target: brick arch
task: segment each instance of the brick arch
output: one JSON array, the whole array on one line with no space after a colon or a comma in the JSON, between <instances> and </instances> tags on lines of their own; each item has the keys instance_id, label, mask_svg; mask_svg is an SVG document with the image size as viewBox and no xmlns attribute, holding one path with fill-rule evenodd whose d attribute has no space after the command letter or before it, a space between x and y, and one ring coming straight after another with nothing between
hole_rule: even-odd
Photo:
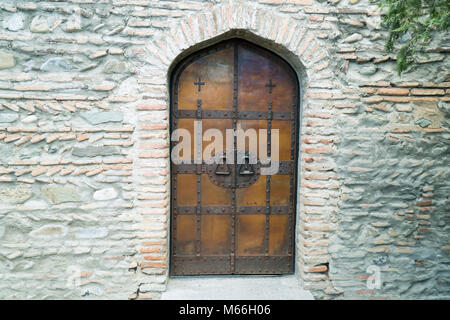
<instances>
[{"instance_id":1,"label":"brick arch","mask_svg":"<svg viewBox=\"0 0 450 320\"><path fill-rule=\"evenodd\" d=\"M328 77L337 68L330 60L327 50L320 45L320 41L307 26L279 13L265 10L256 5L231 3L226 5L218 5L180 20L175 23L168 29L156 35L153 41L145 45L144 59L146 63L138 73L148 73L157 80L158 84L155 88L157 99L160 103L149 102L144 99L137 104L137 112L139 119L144 120L136 132L139 145L149 147L145 150L137 149L140 165L134 172L135 181L141 181L145 185L145 178L141 177L139 168L152 168L155 158L168 163L170 159L169 143L155 146L157 149L148 150L152 145L146 142L149 134L159 135L169 139L169 102L170 96L169 85L172 68L185 57L203 48L228 38L239 37L269 49L291 64L299 77L301 90L300 131L306 125L302 113L306 112L314 117L322 119L326 116L308 106L310 100L333 97L338 90L328 80L325 86L323 79ZM162 192L163 205L158 203L153 207L136 202L137 215L143 222L148 214L164 214L168 217L160 231L162 240L142 241L136 245L140 256L138 298L158 298L159 292L164 291L168 280L170 231L169 184L170 178L169 165L166 169L156 172L162 187L158 192ZM317 261L307 261L303 259L305 252L312 249L321 249L322 243L317 248L302 237L301 233L306 229L302 219L309 214L301 212L302 198L300 195L297 199L296 239L296 272L303 286L307 289L309 283L312 288L317 285L317 280L308 280L308 274L316 272L324 272L323 268L328 268L328 260L320 260L321 265L317 268ZM138 192L138 199L154 199L155 187L148 187L148 192ZM301 168L306 164L300 153L298 157L298 191L303 179ZM146 259L145 254L154 252L158 249L164 259L155 261ZM156 123L151 116L146 112L165 112L164 120ZM327 278L322 286L330 292L335 292ZM140 223L138 229L145 233L149 232L144 223ZM316 150L308 151L306 153L316 153ZM332 185L329 189L336 189L336 185ZM305 148L300 148L299 153L303 152ZM143 292L142 285L147 289ZM329 230L323 229L324 234ZM148 123L143 119L149 119Z\"/></svg>"},{"instance_id":2,"label":"brick arch","mask_svg":"<svg viewBox=\"0 0 450 320\"><path fill-rule=\"evenodd\" d=\"M228 37L238 36L248 40L272 49L297 68L303 68L309 79L315 73L325 70L330 66L329 55L326 49L320 46L320 41L306 25L279 13L262 9L255 5L231 3L226 5L219 5L198 14L189 16L177 22L168 30L157 35L154 41L146 45L146 51L148 59L157 61L161 71L170 70L173 65L187 55L214 41L224 40Z\"/></svg>"}]
</instances>

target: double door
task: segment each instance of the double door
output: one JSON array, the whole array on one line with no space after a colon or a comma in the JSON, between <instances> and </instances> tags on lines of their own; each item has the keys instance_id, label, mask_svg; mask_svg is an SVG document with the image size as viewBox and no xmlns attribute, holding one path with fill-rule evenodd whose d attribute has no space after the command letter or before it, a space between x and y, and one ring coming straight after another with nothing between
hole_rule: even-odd
<instances>
[{"instance_id":1,"label":"double door","mask_svg":"<svg viewBox=\"0 0 450 320\"><path fill-rule=\"evenodd\" d=\"M297 137L298 85L295 73L287 63L275 54L243 40L232 39L201 51L187 58L179 64L173 74L171 85L171 130L172 134L171 151L171 275L240 274L284 274L293 272L294 254L294 244Z\"/></svg>"}]
</instances>

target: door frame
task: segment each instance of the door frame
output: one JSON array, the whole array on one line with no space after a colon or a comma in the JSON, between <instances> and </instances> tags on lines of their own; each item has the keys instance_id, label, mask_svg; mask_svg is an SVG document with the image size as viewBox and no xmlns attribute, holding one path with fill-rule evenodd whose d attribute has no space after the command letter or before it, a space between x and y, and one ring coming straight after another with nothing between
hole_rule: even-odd
<instances>
[{"instance_id":1,"label":"door frame","mask_svg":"<svg viewBox=\"0 0 450 320\"><path fill-rule=\"evenodd\" d=\"M290 62L278 53L262 45L253 42L245 38L234 35L226 38L222 38L212 43L208 43L203 47L189 53L171 67L169 71L169 138L169 162L170 174L169 199L170 207L168 221L168 252L169 258L168 277L195 277L196 275L174 275L173 270L172 251L173 245L172 224L173 210L172 183L173 173L171 169L171 156L172 146L171 135L173 131L172 122L173 112L172 114L176 93L175 81L189 64L197 59L215 52L223 48L220 44L233 41L241 41L255 47L262 52L266 51L276 56L291 68L297 91L296 96L296 104L297 110L295 115L296 119L292 120L297 122L294 134L295 140L294 148L295 160L295 173L293 185L293 202L292 225L293 229L292 236L292 260L293 258L292 272L285 274L279 274L278 276L293 274L297 274L297 260L298 256L297 251L298 229L298 223L301 218L297 216L299 212L298 201L300 187L299 183L300 167L300 136L302 124L301 122L302 116L302 89L301 82L299 78L303 70L296 70ZM241 274L219 274L215 275L197 275L202 277L221 276L244 276ZM264 275L256 274L252 275L250 274L246 276L258 277Z\"/></svg>"}]
</instances>

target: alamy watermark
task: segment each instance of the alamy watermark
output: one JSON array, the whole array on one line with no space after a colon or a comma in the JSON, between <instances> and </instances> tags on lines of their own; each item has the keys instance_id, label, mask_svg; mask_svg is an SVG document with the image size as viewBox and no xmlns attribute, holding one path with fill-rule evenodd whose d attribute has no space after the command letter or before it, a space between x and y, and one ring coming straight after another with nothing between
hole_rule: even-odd
<instances>
[{"instance_id":1,"label":"alamy watermark","mask_svg":"<svg viewBox=\"0 0 450 320\"><path fill-rule=\"evenodd\" d=\"M182 128L175 129L172 133L171 137L171 141L179 142L173 148L171 154L171 159L174 164L202 164L203 162L207 164L247 164L255 164L259 161L263 165L261 168L261 175L273 175L277 173L279 168L279 129L257 129L251 128L244 130L238 125L236 129L225 129L225 138L222 130L215 128L210 128L203 132L202 120L194 120L193 138L189 130ZM204 147L203 142L211 142ZM267 148L270 144L270 150Z\"/></svg>"},{"instance_id":2,"label":"alamy watermark","mask_svg":"<svg viewBox=\"0 0 450 320\"><path fill-rule=\"evenodd\" d=\"M371 265L367 267L366 272L373 275L370 275L367 279L366 285L368 289L380 289L382 284L381 275L381 270L379 266L373 265Z\"/></svg>"}]
</instances>

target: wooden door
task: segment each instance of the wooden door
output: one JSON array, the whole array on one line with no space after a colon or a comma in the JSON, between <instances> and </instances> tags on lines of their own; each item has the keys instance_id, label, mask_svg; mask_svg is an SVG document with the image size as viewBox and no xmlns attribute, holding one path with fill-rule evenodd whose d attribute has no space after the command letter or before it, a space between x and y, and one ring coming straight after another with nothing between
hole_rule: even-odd
<instances>
[{"instance_id":1,"label":"wooden door","mask_svg":"<svg viewBox=\"0 0 450 320\"><path fill-rule=\"evenodd\" d=\"M294 244L297 137L298 85L296 75L290 66L278 56L262 48L240 39L232 39L201 51L182 61L174 71L171 83L171 130L182 129L191 134L191 156L180 163L171 162L171 275L236 274L281 274L292 273L294 268ZM256 133L265 128L269 134L265 140L257 134L258 146L266 145L268 152L266 159L248 149L249 143L239 144L235 135L228 135L238 129L246 130L254 128ZM200 122L203 134L209 129L217 129L224 138L218 150L214 150L201 161L194 161L199 152L204 152L211 141L197 142L198 148L194 146L194 136ZM279 169L274 175L261 175L262 168L269 165L261 160L271 159L271 129L278 129L279 143ZM218 155L234 158L233 164L209 164L208 159ZM259 162L251 164L249 160L250 155L256 156ZM173 141L171 145L172 152L179 141Z\"/></svg>"}]
</instances>

